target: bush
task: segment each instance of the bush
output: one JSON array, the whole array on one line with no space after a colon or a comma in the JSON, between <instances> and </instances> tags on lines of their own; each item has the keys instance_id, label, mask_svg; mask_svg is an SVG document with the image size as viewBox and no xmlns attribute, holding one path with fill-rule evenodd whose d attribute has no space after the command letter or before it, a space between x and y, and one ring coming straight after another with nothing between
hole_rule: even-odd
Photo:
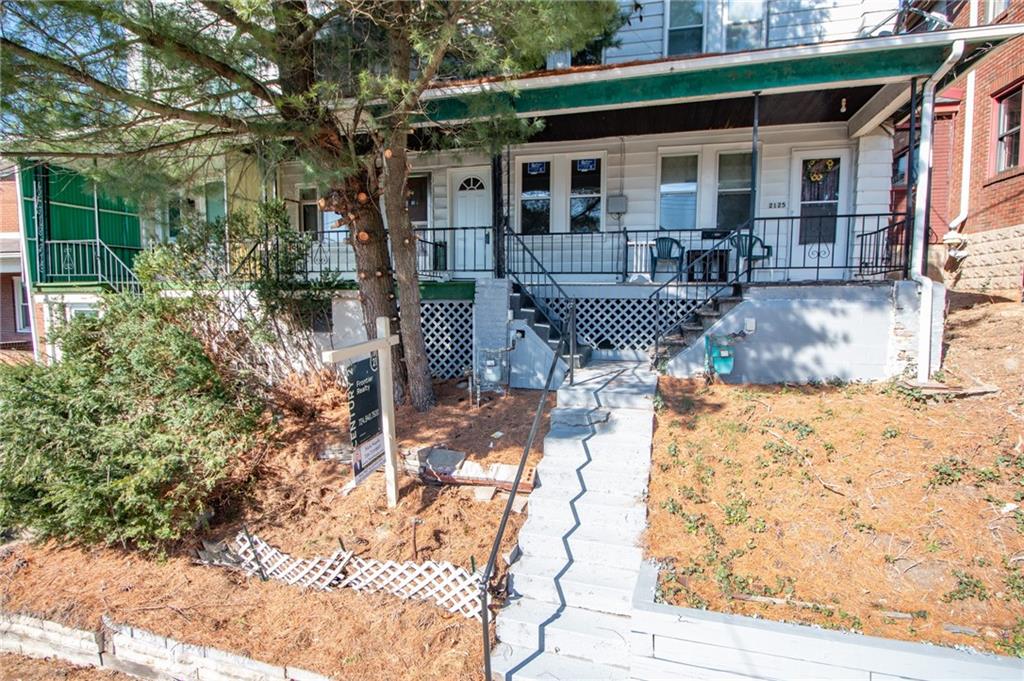
<instances>
[{"instance_id":1,"label":"bush","mask_svg":"<svg viewBox=\"0 0 1024 681\"><path fill-rule=\"evenodd\" d=\"M220 377L201 345L178 321L189 299L146 296L113 295L106 298L100 318L78 317L54 334L63 356L55 364L0 367L0 527L33 529L39 536L148 548L181 538L200 522L212 498L252 445L259 423L259 408Z\"/></svg>"}]
</instances>

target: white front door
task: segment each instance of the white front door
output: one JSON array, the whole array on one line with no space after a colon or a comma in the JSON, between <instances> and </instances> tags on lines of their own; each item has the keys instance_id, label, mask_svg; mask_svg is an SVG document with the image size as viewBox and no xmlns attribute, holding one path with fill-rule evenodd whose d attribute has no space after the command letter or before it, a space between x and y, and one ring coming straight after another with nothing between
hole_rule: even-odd
<instances>
[{"instance_id":1,"label":"white front door","mask_svg":"<svg viewBox=\"0 0 1024 681\"><path fill-rule=\"evenodd\" d=\"M851 169L848 149L825 149L799 152L794 154L790 228L791 232L790 280L846 279L852 226L849 217L848 188Z\"/></svg>"},{"instance_id":2,"label":"white front door","mask_svg":"<svg viewBox=\"0 0 1024 681\"><path fill-rule=\"evenodd\" d=\"M490 166L454 169L450 174L450 185L452 193L451 216L452 237L449 241L452 252L448 260L455 272L488 271L492 269L492 248L491 244L492 204Z\"/></svg>"}]
</instances>

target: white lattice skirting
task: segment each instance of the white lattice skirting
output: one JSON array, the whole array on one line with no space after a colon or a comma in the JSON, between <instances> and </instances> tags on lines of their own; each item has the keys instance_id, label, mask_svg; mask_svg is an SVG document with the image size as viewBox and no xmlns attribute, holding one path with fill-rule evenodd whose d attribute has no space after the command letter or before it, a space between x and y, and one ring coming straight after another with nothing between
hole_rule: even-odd
<instances>
[{"instance_id":1,"label":"white lattice skirting","mask_svg":"<svg viewBox=\"0 0 1024 681\"><path fill-rule=\"evenodd\" d=\"M656 300L641 298L608 298L586 297L576 299L577 308L576 319L578 340L595 349L645 351L652 347L656 336L672 328L695 308L694 301L681 298ZM550 298L545 298L545 305L562 319L567 315L571 300L564 298Z\"/></svg>"},{"instance_id":2,"label":"white lattice skirting","mask_svg":"<svg viewBox=\"0 0 1024 681\"><path fill-rule=\"evenodd\" d=\"M362 591L386 591L403 599L430 601L440 607L468 618L480 619L479 575L447 562L408 562L383 561L355 556L352 551L339 550L326 557L317 556L311 559L295 558L271 546L258 537L253 536L251 543L245 532L240 532L234 541L233 554L230 559L206 560L210 563L240 569L250 576L264 574L268 578L291 585L325 591L346 588Z\"/></svg>"},{"instance_id":3,"label":"white lattice skirting","mask_svg":"<svg viewBox=\"0 0 1024 681\"><path fill-rule=\"evenodd\" d=\"M466 368L472 365L472 351L473 305L471 301L449 300L451 301L423 301L421 308L422 325L431 375L438 379L449 379L463 376Z\"/></svg>"}]
</instances>

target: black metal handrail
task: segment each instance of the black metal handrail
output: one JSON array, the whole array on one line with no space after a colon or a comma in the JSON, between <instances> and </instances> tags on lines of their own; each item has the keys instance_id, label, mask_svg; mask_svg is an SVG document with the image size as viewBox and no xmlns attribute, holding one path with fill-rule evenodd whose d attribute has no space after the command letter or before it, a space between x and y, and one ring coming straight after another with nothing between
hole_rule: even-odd
<instances>
[{"instance_id":1,"label":"black metal handrail","mask_svg":"<svg viewBox=\"0 0 1024 681\"><path fill-rule=\"evenodd\" d=\"M530 431L517 467L516 473L491 548L486 565L480 576L480 593L484 672L484 679L491 681L490 632L490 622L488 604L488 591L490 579L494 571L503 539L529 454L538 433L551 385L559 359L567 343L571 352L572 344L569 340L570 336L563 334L552 358L533 419ZM569 314L570 326L574 327L574 307Z\"/></svg>"},{"instance_id":2,"label":"black metal handrail","mask_svg":"<svg viewBox=\"0 0 1024 681\"><path fill-rule=\"evenodd\" d=\"M750 259L741 268L738 257L735 271L731 273L727 271L723 281L690 283L680 282L681 278L687 276L690 269L696 270L698 265L707 266L710 262L700 262L706 258L712 257L720 245L729 244L731 248L739 245L735 242L748 232L749 226L744 226L727 234L691 262L687 269L679 271L670 279L662 284L648 296L648 300L655 300L657 324L652 355L652 364L657 360L662 339L675 332L698 311L714 299L724 290L734 287L741 282L744 275L749 271ZM700 289L704 289L703 293L694 296L693 301L677 319L666 327L662 322L662 293L669 287L674 285Z\"/></svg>"}]
</instances>

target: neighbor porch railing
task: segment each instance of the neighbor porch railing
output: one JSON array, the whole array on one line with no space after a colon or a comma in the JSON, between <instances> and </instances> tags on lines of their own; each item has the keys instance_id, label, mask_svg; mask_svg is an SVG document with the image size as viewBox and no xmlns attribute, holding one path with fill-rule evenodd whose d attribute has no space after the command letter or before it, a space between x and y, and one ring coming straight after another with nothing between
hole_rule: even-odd
<instances>
[{"instance_id":1,"label":"neighbor porch railing","mask_svg":"<svg viewBox=\"0 0 1024 681\"><path fill-rule=\"evenodd\" d=\"M43 242L43 269L42 280L46 283L72 283L105 285L119 292L138 292L141 288L139 281L132 268L105 242L95 239L85 240L51 240ZM127 246L115 246L130 260L143 249Z\"/></svg>"}]
</instances>

